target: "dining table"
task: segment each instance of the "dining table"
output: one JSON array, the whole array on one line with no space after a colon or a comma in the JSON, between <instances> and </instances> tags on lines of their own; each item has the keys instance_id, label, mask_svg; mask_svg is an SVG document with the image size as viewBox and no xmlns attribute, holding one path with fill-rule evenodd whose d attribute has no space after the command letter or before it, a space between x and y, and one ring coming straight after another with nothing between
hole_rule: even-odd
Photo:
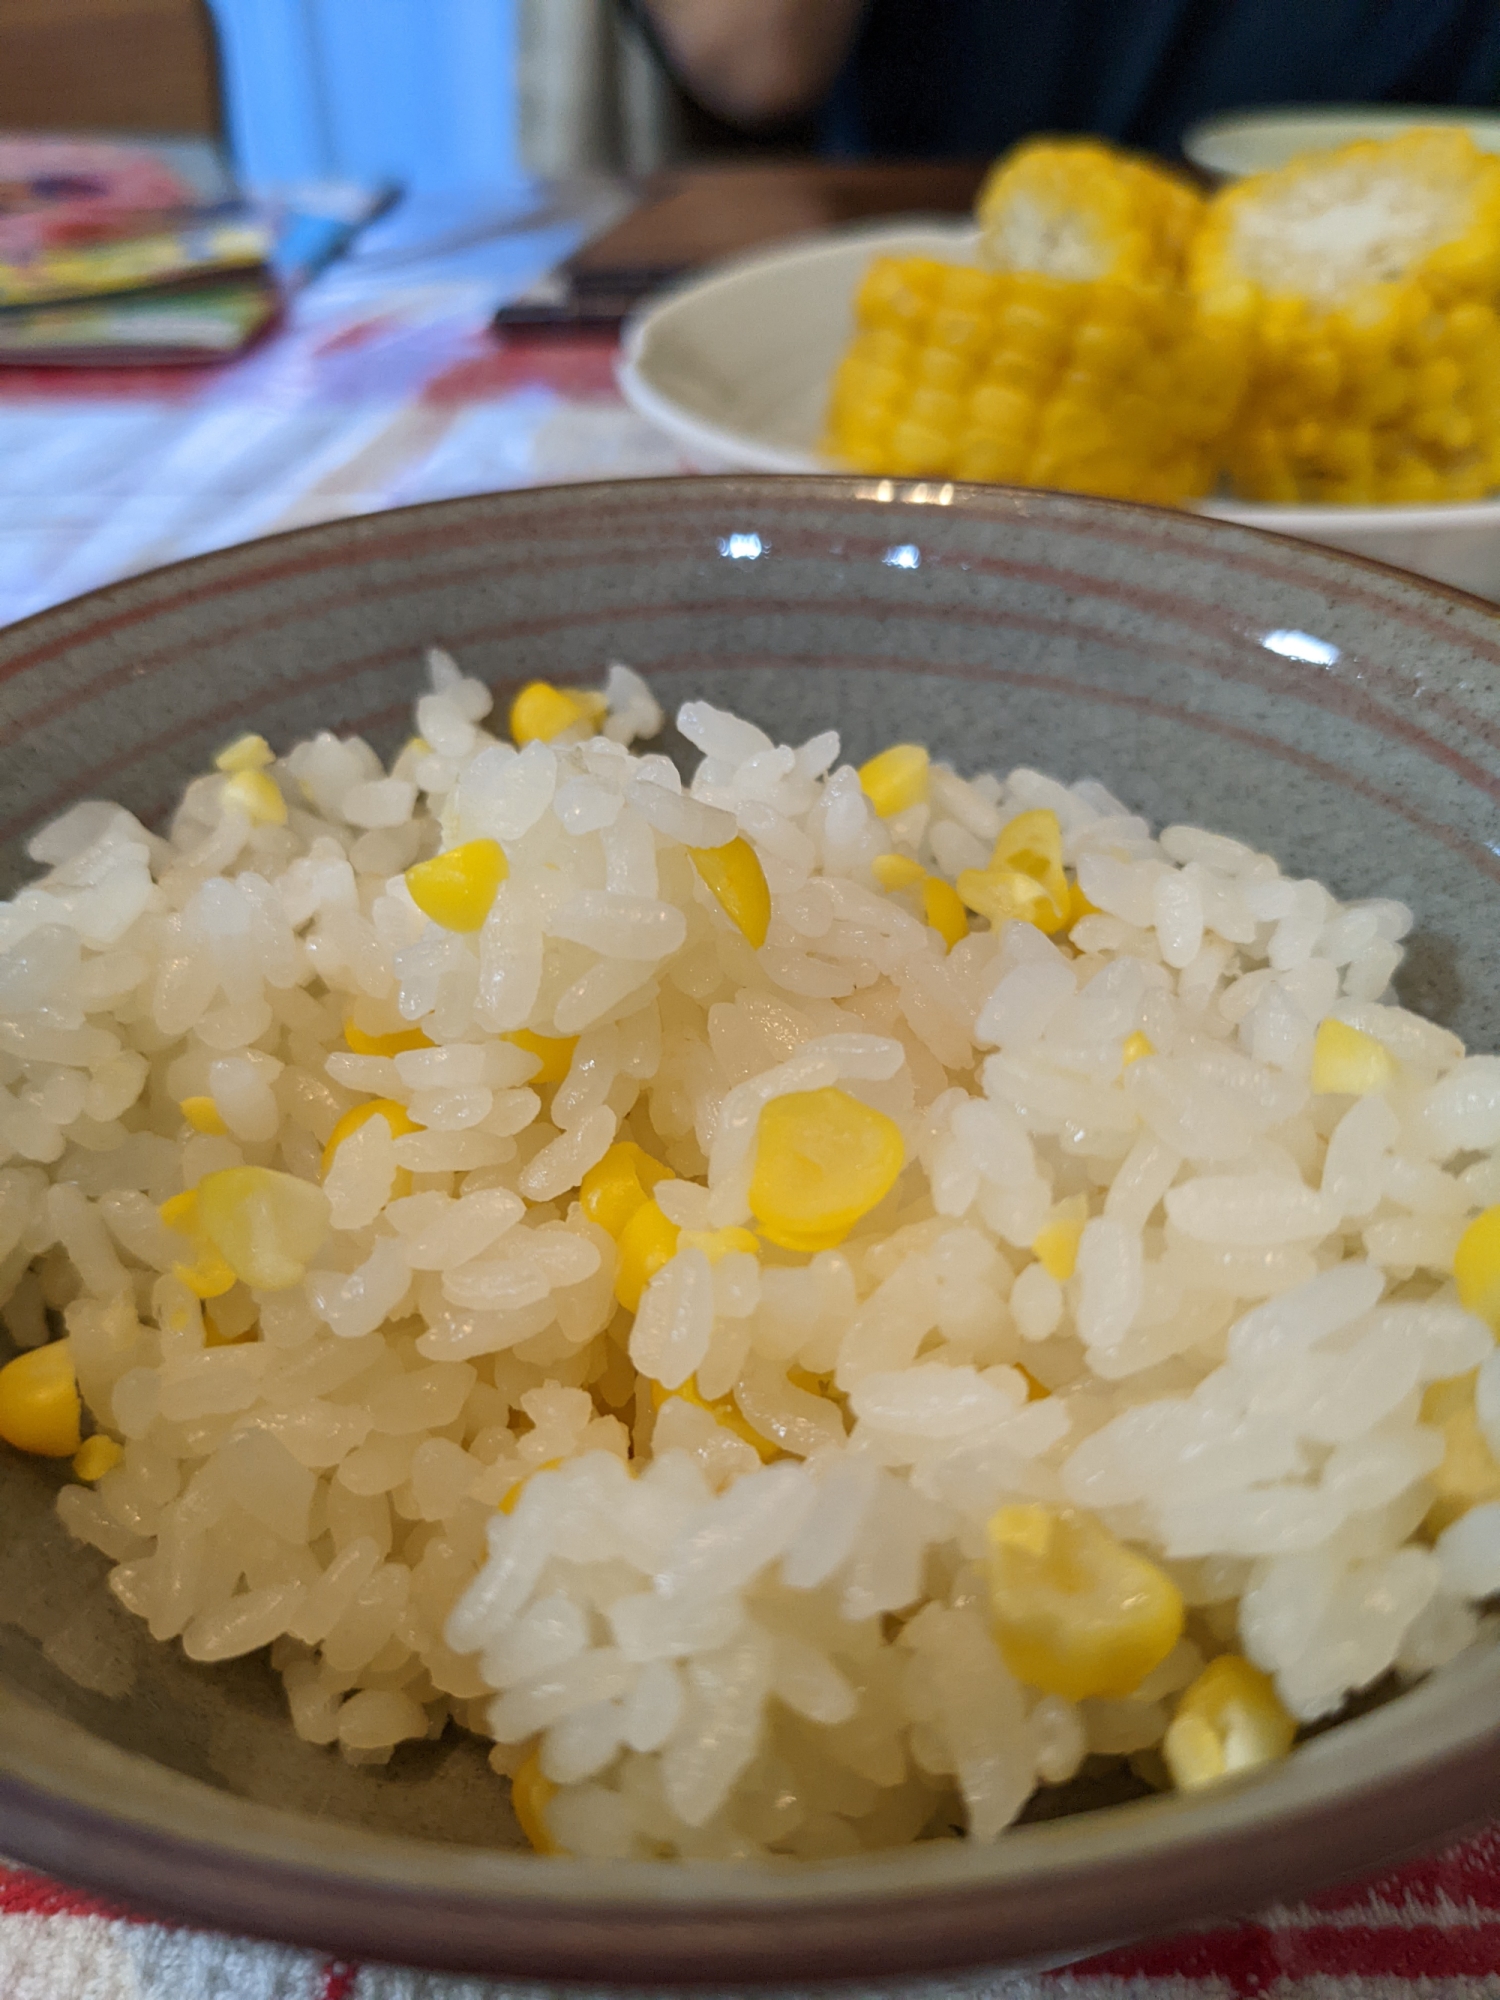
<instances>
[{"instance_id":1,"label":"dining table","mask_svg":"<svg viewBox=\"0 0 1500 2000\"><path fill-rule=\"evenodd\" d=\"M568 481L662 476L688 471L673 446L625 403L615 379L618 330L597 312L567 324L518 310L495 332L495 312L548 294L545 278L630 207L631 191L604 179L407 199L372 225L348 253L290 300L280 326L241 359L204 368L0 369L0 626L122 577L251 539L345 516L504 488ZM1055 1970L982 1970L900 1989L928 2000L1382 2000L1500 2000L1500 1825L1383 1875L1233 1924L1215 1923ZM541 1994L536 1985L341 1962L300 1948L189 1929L0 1862L0 2000L506 2000Z\"/></svg>"}]
</instances>

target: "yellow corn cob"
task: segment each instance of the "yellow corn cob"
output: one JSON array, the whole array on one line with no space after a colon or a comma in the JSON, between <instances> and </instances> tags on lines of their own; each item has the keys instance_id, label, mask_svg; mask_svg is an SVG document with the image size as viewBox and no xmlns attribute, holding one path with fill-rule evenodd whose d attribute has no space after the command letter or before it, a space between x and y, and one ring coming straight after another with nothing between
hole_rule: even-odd
<instances>
[{"instance_id":1,"label":"yellow corn cob","mask_svg":"<svg viewBox=\"0 0 1500 2000\"><path fill-rule=\"evenodd\" d=\"M1472 499L1500 479L1500 160L1479 151L1463 131L1446 128L1414 130L1390 142L1359 142L1241 182L1215 197L1190 259L1190 283L1201 305L1252 330L1249 389L1228 436L1225 458L1236 489L1247 496L1272 502L1389 503Z\"/></svg>"},{"instance_id":2,"label":"yellow corn cob","mask_svg":"<svg viewBox=\"0 0 1500 2000\"><path fill-rule=\"evenodd\" d=\"M1042 139L1019 145L991 170L975 202L986 264L1001 270L1038 271L1086 282L1104 278L1150 283L1178 279L1201 216L1202 199L1190 185L1152 163L1092 139Z\"/></svg>"},{"instance_id":3,"label":"yellow corn cob","mask_svg":"<svg viewBox=\"0 0 1500 2000\"><path fill-rule=\"evenodd\" d=\"M1171 502L1207 492L1217 466L1215 446L1236 406L1242 385L1244 329L1192 300L1182 285L1183 258L1203 204L1171 175L1092 142L1041 142L1021 148L996 168L979 200L986 270L909 257L875 260L856 299L857 333L834 379L827 448L857 469L888 474L1013 481Z\"/></svg>"}]
</instances>

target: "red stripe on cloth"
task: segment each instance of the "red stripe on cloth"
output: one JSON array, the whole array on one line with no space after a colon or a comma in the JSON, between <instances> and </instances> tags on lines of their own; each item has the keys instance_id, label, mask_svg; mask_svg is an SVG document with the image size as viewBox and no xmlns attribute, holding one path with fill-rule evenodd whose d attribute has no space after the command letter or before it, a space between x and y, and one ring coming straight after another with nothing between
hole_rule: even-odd
<instances>
[{"instance_id":1,"label":"red stripe on cloth","mask_svg":"<svg viewBox=\"0 0 1500 2000\"><path fill-rule=\"evenodd\" d=\"M81 1891L29 1871L0 1864L0 1914L30 1914L44 1917L63 1916L98 1917L137 1923L157 1921L140 1916Z\"/></svg>"},{"instance_id":2,"label":"red stripe on cloth","mask_svg":"<svg viewBox=\"0 0 1500 2000\"><path fill-rule=\"evenodd\" d=\"M360 1969L357 1965L342 1961L333 1961L326 1967L324 1984L318 2000L351 2000Z\"/></svg>"}]
</instances>

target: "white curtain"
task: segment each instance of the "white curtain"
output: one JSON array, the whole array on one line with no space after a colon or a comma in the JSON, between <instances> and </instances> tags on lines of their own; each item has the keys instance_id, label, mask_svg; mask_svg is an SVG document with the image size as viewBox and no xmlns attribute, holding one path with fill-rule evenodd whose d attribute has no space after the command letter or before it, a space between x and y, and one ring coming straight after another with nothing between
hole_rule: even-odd
<instances>
[{"instance_id":1,"label":"white curtain","mask_svg":"<svg viewBox=\"0 0 1500 2000\"><path fill-rule=\"evenodd\" d=\"M642 174L667 164L679 154L679 137L671 88L643 39L612 0L519 0L518 78L521 152L524 165L536 174L557 178L603 172Z\"/></svg>"}]
</instances>

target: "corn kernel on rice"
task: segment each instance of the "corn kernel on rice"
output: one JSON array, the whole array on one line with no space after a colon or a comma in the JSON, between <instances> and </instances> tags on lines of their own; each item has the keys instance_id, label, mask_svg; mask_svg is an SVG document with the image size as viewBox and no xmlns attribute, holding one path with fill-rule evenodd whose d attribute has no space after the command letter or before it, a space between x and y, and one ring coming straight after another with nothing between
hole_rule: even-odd
<instances>
[{"instance_id":1,"label":"corn kernel on rice","mask_svg":"<svg viewBox=\"0 0 1500 2000\"><path fill-rule=\"evenodd\" d=\"M1500 1068L1388 996L1409 914L1393 901L1346 904L1234 840L1179 825L1154 833L1096 783L923 769L920 799L884 815L831 733L782 749L749 722L690 700L677 724L702 757L690 782L634 741L662 719L642 681L616 667L599 701L556 690L573 724L493 734L490 691L436 653L413 739L388 771L365 742L325 734L274 756L254 739L190 785L166 838L108 805L79 805L31 843L45 874L0 909L5 1038L0 1096L0 1278L8 1326L34 1354L50 1307L60 1350L0 1391L0 1434L39 1451L77 1450L75 1394L92 1435L58 1504L71 1531L112 1558L111 1590L157 1637L208 1663L269 1646L300 1735L365 1763L453 1724L481 1733L538 1850L584 1856L835 1856L964 1830L986 1842L1087 1757L1150 1753L1194 1786L1284 1754L1297 1726L1336 1714L1354 1689L1443 1665L1477 1630L1476 1602L1500 1588L1500 1225ZM444 902L435 857L479 852L483 881ZM966 916L950 885L966 872L998 887Z\"/></svg>"}]
</instances>

